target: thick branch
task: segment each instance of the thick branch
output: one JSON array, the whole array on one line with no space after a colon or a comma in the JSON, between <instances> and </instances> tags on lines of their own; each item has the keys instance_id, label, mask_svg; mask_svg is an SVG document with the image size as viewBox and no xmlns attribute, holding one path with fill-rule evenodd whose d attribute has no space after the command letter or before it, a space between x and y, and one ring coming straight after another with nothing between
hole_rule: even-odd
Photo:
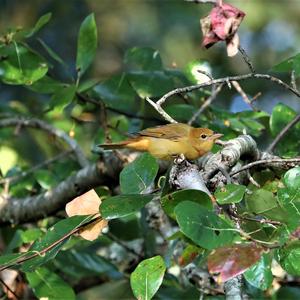
<instances>
[{"instance_id":1,"label":"thick branch","mask_svg":"<svg viewBox=\"0 0 300 300\"><path fill-rule=\"evenodd\" d=\"M22 199L9 199L2 196L0 199L0 224L9 222L14 224L18 223L22 223L39 219L52 214L61 209L62 209L67 202L89 190L103 184L109 183L109 181L119 173L123 165L116 156L111 156L110 159L104 162L100 161L95 164L86 167L78 171L76 174L69 177L54 188L36 196L29 197Z\"/></svg>"},{"instance_id":2,"label":"thick branch","mask_svg":"<svg viewBox=\"0 0 300 300\"><path fill-rule=\"evenodd\" d=\"M50 125L42 121L37 119L13 118L9 118L1 120L0 121L0 128L11 127L27 127L39 129L43 130L50 134L59 138L69 145L69 146L73 151L77 158L78 162L79 163L81 167L86 167L89 163L80 147L75 140L68 136L65 132Z\"/></svg>"}]
</instances>

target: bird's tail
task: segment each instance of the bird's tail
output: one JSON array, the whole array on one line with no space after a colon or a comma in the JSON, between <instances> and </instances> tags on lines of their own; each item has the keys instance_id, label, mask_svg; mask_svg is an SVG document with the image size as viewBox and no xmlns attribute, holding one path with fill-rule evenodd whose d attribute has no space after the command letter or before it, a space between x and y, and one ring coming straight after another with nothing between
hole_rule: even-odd
<instances>
[{"instance_id":1,"label":"bird's tail","mask_svg":"<svg viewBox=\"0 0 300 300\"><path fill-rule=\"evenodd\" d=\"M98 147L100 147L104 149L105 150L111 150L124 148L131 142L129 141L120 141L122 142L112 143L106 143L98 145Z\"/></svg>"}]
</instances>

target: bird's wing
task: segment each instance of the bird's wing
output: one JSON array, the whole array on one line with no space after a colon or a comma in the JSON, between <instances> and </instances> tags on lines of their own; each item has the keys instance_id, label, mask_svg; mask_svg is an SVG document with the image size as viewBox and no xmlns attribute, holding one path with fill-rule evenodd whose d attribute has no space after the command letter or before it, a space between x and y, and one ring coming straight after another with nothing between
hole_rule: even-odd
<instances>
[{"instance_id":1,"label":"bird's wing","mask_svg":"<svg viewBox=\"0 0 300 300\"><path fill-rule=\"evenodd\" d=\"M179 124L171 124L150 128L143 130L138 133L139 136L144 136L157 138L161 138L173 140L176 140L180 138L188 136L190 131L191 127L185 124L181 124L177 123Z\"/></svg>"}]
</instances>

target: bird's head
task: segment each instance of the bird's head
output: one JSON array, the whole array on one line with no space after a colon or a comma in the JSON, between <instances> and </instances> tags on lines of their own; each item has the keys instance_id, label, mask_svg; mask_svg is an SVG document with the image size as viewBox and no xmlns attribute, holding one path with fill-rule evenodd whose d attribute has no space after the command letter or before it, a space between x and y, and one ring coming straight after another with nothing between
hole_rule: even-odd
<instances>
[{"instance_id":1,"label":"bird's head","mask_svg":"<svg viewBox=\"0 0 300 300\"><path fill-rule=\"evenodd\" d=\"M223 134L220 134L213 131L207 128L193 128L190 132L190 136L192 139L192 140L196 141L197 146L196 144L197 149L202 150L204 151L202 152L206 152L210 151L213 146L214 142L219 138L223 136Z\"/></svg>"}]
</instances>

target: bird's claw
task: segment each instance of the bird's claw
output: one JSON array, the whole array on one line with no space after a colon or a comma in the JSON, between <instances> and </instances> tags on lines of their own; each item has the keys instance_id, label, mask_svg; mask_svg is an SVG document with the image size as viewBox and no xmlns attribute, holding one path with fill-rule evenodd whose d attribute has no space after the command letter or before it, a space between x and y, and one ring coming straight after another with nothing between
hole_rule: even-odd
<instances>
[{"instance_id":1,"label":"bird's claw","mask_svg":"<svg viewBox=\"0 0 300 300\"><path fill-rule=\"evenodd\" d=\"M175 164L179 164L183 162L185 160L185 156L183 154L179 154L181 155L176 156L174 160L174 162Z\"/></svg>"}]
</instances>

